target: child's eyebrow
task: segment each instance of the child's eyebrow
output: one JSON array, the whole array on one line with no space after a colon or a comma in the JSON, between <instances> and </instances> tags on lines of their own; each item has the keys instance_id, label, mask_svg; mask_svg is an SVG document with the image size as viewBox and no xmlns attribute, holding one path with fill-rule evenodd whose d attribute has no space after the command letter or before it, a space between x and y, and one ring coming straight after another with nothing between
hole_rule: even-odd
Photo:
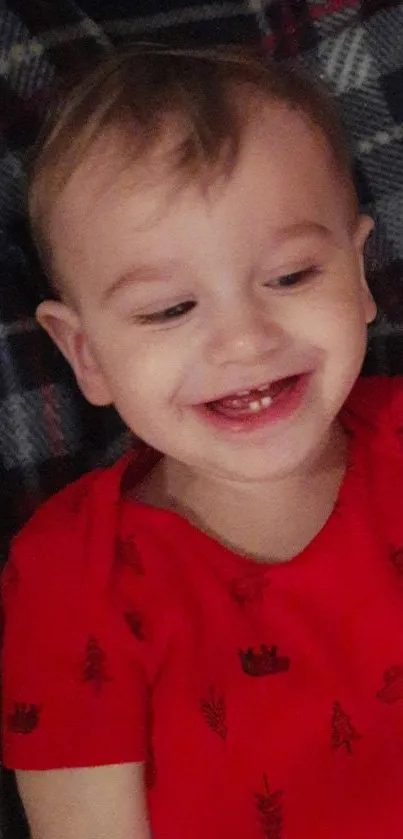
<instances>
[{"instance_id":1,"label":"child's eyebrow","mask_svg":"<svg viewBox=\"0 0 403 839\"><path fill-rule=\"evenodd\" d=\"M333 238L333 233L328 227L321 223L308 221L303 221L281 228L273 233L272 243L278 246L291 239L313 236L329 241Z\"/></svg>"},{"instance_id":2,"label":"child's eyebrow","mask_svg":"<svg viewBox=\"0 0 403 839\"><path fill-rule=\"evenodd\" d=\"M118 277L112 284L105 289L102 295L103 302L107 302L121 290L136 283L146 283L153 280L156 281L173 274L176 266L171 262L169 264L152 266L152 265L135 266L131 268L123 274Z\"/></svg>"},{"instance_id":3,"label":"child's eyebrow","mask_svg":"<svg viewBox=\"0 0 403 839\"><path fill-rule=\"evenodd\" d=\"M178 270L178 266L169 261L169 265L146 265L134 267L118 277L111 285L106 288L102 295L102 302L105 303L111 300L119 291L136 283L145 283L153 280L156 281L173 273L175 269ZM332 231L327 227L321 223L308 221L303 221L279 229L270 234L270 244L274 247L278 247L290 240L311 236L325 240L330 241L333 237Z\"/></svg>"}]
</instances>

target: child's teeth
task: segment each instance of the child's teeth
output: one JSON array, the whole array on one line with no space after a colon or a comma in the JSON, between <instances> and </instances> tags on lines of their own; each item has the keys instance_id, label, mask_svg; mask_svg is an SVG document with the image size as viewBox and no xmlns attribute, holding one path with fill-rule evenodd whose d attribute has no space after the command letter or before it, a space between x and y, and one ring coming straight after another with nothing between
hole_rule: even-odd
<instances>
[{"instance_id":1,"label":"child's teeth","mask_svg":"<svg viewBox=\"0 0 403 839\"><path fill-rule=\"evenodd\" d=\"M240 411L244 414L248 412L253 413L258 413L263 410L268 408L272 403L274 398L267 393L267 387L256 388L253 394L250 390L240 391L229 397L217 401L215 409L220 411L220 404L225 412L226 410L235 412Z\"/></svg>"},{"instance_id":2,"label":"child's teeth","mask_svg":"<svg viewBox=\"0 0 403 839\"><path fill-rule=\"evenodd\" d=\"M248 403L248 408L253 412L257 412L265 408L267 408L271 405L273 400L269 395L258 400L254 400Z\"/></svg>"},{"instance_id":3,"label":"child's teeth","mask_svg":"<svg viewBox=\"0 0 403 839\"><path fill-rule=\"evenodd\" d=\"M256 400L257 401L254 401L250 402L248 406L251 411L256 412L260 410L261 408L261 402Z\"/></svg>"}]
</instances>

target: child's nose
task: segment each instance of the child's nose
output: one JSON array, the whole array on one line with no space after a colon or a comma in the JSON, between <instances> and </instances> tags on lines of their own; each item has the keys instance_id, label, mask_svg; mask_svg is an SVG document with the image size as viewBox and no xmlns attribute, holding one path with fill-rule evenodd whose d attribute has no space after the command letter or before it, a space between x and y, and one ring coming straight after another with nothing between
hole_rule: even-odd
<instances>
[{"instance_id":1,"label":"child's nose","mask_svg":"<svg viewBox=\"0 0 403 839\"><path fill-rule=\"evenodd\" d=\"M279 349L284 341L284 335L280 325L263 311L261 302L257 301L253 303L245 303L237 308L230 311L217 312L212 325L209 344L209 348L211 360L215 363L237 362L246 363L257 360Z\"/></svg>"}]
</instances>

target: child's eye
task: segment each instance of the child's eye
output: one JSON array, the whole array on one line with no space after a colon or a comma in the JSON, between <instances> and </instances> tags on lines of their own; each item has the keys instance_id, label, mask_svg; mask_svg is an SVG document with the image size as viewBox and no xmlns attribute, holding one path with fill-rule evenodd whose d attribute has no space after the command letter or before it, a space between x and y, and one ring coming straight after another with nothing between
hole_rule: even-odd
<instances>
[{"instance_id":1,"label":"child's eye","mask_svg":"<svg viewBox=\"0 0 403 839\"><path fill-rule=\"evenodd\" d=\"M283 275L266 283L267 286L277 288L286 288L302 284L319 273L319 269L314 266L309 267L309 268Z\"/></svg>"},{"instance_id":2,"label":"child's eye","mask_svg":"<svg viewBox=\"0 0 403 839\"><path fill-rule=\"evenodd\" d=\"M184 316L193 309L196 304L194 301L185 301L163 310L147 314L139 315L136 317L136 321L141 324L156 324L178 319Z\"/></svg>"}]
</instances>

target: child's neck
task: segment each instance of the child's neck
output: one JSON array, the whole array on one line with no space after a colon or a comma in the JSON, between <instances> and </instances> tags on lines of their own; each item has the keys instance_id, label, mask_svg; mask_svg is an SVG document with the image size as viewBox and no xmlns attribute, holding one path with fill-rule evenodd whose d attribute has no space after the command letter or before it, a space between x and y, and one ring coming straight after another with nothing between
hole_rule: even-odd
<instances>
[{"instance_id":1,"label":"child's neck","mask_svg":"<svg viewBox=\"0 0 403 839\"><path fill-rule=\"evenodd\" d=\"M197 474L179 464L168 459L163 461L150 486L149 502L175 509L197 527L238 553L251 556L261 561L276 562L287 560L299 553L309 544L326 522L334 506L345 471L347 445L343 430L336 425L327 443L314 460L296 475L266 483L244 484L219 480L209 475Z\"/></svg>"}]
</instances>

